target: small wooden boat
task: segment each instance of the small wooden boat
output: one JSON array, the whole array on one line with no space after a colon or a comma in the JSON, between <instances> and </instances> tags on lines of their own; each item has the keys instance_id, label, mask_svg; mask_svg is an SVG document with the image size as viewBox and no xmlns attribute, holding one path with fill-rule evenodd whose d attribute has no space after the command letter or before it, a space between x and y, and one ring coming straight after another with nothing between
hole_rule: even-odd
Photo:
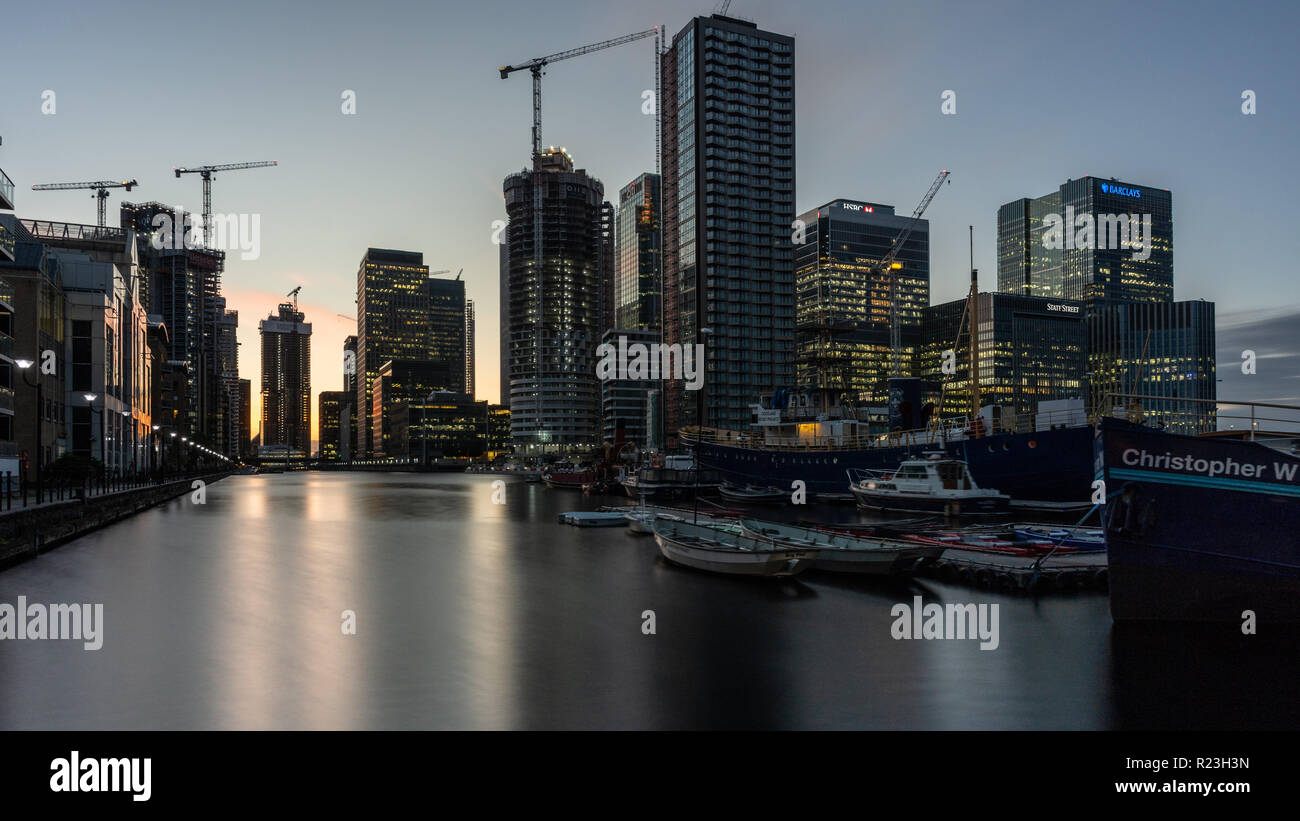
<instances>
[{"instance_id":1,"label":"small wooden boat","mask_svg":"<svg viewBox=\"0 0 1300 821\"><path fill-rule=\"evenodd\" d=\"M1078 550L1106 550L1104 531L1099 528L1062 526L1046 524L1017 523L1010 526L1014 533L1027 540L1050 542L1063 548Z\"/></svg>"},{"instance_id":2,"label":"small wooden boat","mask_svg":"<svg viewBox=\"0 0 1300 821\"><path fill-rule=\"evenodd\" d=\"M816 547L819 551L813 567L822 570L836 572L884 575L911 572L921 560L936 559L944 553L945 547L882 537L864 537L751 519L741 519L740 526L746 535L761 539L768 539L779 545L794 547Z\"/></svg>"},{"instance_id":3,"label":"small wooden boat","mask_svg":"<svg viewBox=\"0 0 1300 821\"><path fill-rule=\"evenodd\" d=\"M669 561L697 569L732 575L789 576L797 574L808 568L817 557L818 551L815 547L795 548L781 545L769 539L760 539L716 527L656 517L653 524L655 538L662 554Z\"/></svg>"},{"instance_id":4,"label":"small wooden boat","mask_svg":"<svg viewBox=\"0 0 1300 821\"><path fill-rule=\"evenodd\" d=\"M790 493L779 488L769 486L760 488L753 485L741 487L724 483L719 489L720 496L729 501L745 504L781 504L790 501Z\"/></svg>"},{"instance_id":5,"label":"small wooden boat","mask_svg":"<svg viewBox=\"0 0 1300 821\"><path fill-rule=\"evenodd\" d=\"M1003 538L994 533L984 532L935 531L905 535L904 539L922 544L941 545L948 548L1011 556L1036 557L1053 550L1053 546L1046 542L1032 542Z\"/></svg>"},{"instance_id":6,"label":"small wooden boat","mask_svg":"<svg viewBox=\"0 0 1300 821\"><path fill-rule=\"evenodd\" d=\"M849 470L851 492L855 495L859 507L889 511L940 513L951 516L1001 514L1009 510L1010 497L995 490L981 488L974 482L966 462L931 453L927 458L905 460L893 473L862 475L862 471Z\"/></svg>"}]
</instances>

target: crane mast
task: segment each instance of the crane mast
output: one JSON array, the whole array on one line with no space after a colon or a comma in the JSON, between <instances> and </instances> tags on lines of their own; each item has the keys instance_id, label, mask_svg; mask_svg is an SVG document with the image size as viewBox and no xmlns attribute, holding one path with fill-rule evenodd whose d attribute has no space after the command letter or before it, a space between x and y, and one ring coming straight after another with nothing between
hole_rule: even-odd
<instances>
[{"instance_id":1,"label":"crane mast","mask_svg":"<svg viewBox=\"0 0 1300 821\"><path fill-rule=\"evenodd\" d=\"M177 167L173 169L176 178L180 178L184 174L198 173L202 179L203 207L202 215L203 219L203 241L204 247L210 247L212 207L211 198L211 184L212 176L217 172L276 166L277 161L256 161L248 162L208 165L193 167Z\"/></svg>"}]
</instances>

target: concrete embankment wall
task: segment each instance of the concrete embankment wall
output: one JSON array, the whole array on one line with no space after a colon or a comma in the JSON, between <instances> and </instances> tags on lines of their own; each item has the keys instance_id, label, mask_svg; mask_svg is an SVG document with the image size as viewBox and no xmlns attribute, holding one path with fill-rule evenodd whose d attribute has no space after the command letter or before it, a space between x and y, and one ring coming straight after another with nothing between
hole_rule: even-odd
<instances>
[{"instance_id":1,"label":"concrete embankment wall","mask_svg":"<svg viewBox=\"0 0 1300 821\"><path fill-rule=\"evenodd\" d=\"M229 471L178 480L159 485L136 488L89 498L85 500L75 499L24 509L17 508L0 514L0 568L7 567L60 544L159 504L191 492L193 479L200 478L208 484L229 476Z\"/></svg>"}]
</instances>

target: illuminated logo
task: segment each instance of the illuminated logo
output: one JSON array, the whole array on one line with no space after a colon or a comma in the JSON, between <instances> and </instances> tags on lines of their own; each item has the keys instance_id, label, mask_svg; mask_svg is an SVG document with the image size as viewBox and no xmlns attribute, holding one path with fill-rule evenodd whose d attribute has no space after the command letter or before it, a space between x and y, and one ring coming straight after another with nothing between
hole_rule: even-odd
<instances>
[{"instance_id":1,"label":"illuminated logo","mask_svg":"<svg viewBox=\"0 0 1300 821\"><path fill-rule=\"evenodd\" d=\"M1134 198L1141 198L1141 193L1140 189L1120 186L1108 183L1101 183L1101 189L1103 193L1111 194Z\"/></svg>"},{"instance_id":2,"label":"illuminated logo","mask_svg":"<svg viewBox=\"0 0 1300 821\"><path fill-rule=\"evenodd\" d=\"M1080 306L1074 305L1047 303L1047 308L1049 311L1070 313L1075 314L1080 312Z\"/></svg>"},{"instance_id":3,"label":"illuminated logo","mask_svg":"<svg viewBox=\"0 0 1300 821\"><path fill-rule=\"evenodd\" d=\"M841 207L845 210L849 210L858 213L874 213L874 208L870 206L862 204L844 202Z\"/></svg>"}]
</instances>

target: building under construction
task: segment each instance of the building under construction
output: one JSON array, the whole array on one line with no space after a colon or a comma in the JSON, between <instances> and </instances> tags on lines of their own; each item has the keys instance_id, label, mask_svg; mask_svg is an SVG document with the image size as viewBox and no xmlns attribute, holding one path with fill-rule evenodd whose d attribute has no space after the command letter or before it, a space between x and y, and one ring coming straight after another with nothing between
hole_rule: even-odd
<instances>
[{"instance_id":1,"label":"building under construction","mask_svg":"<svg viewBox=\"0 0 1300 821\"><path fill-rule=\"evenodd\" d=\"M509 369L508 387L512 437L520 455L594 448L600 437L600 392L596 372L596 350L605 327L612 322L612 262L613 208L604 198L604 184L576 167L565 149L550 148L537 156L533 169L513 174L503 182L508 217ZM539 195L540 212L534 196Z\"/></svg>"}]
</instances>

